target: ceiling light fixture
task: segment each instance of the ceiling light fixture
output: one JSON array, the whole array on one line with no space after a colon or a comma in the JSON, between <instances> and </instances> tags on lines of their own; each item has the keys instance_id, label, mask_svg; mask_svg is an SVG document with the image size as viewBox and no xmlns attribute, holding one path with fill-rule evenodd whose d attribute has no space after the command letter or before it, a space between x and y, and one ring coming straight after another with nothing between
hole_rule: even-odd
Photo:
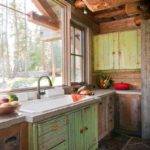
<instances>
[{"instance_id":1,"label":"ceiling light fixture","mask_svg":"<svg viewBox=\"0 0 150 150\"><path fill-rule=\"evenodd\" d=\"M84 7L83 12L83 14L87 15L86 14L88 13L86 7Z\"/></svg>"}]
</instances>

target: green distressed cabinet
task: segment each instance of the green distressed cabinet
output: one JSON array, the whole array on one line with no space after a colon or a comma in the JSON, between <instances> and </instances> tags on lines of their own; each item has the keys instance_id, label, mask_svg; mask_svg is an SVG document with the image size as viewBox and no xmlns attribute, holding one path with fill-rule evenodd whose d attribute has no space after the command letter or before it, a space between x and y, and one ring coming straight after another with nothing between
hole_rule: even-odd
<instances>
[{"instance_id":1,"label":"green distressed cabinet","mask_svg":"<svg viewBox=\"0 0 150 150\"><path fill-rule=\"evenodd\" d=\"M29 127L29 150L94 150L99 147L98 146L98 136L97 115L97 104L94 104L90 105L74 111L73 112L69 112L60 116L36 123L30 124Z\"/></svg>"},{"instance_id":2,"label":"green distressed cabinet","mask_svg":"<svg viewBox=\"0 0 150 150\"><path fill-rule=\"evenodd\" d=\"M69 150L94 150L98 148L98 135L97 118L97 104L93 104L93 105L88 106L81 109L73 112L69 114L68 115L68 130L69 134L68 138L69 144Z\"/></svg>"},{"instance_id":3,"label":"green distressed cabinet","mask_svg":"<svg viewBox=\"0 0 150 150\"><path fill-rule=\"evenodd\" d=\"M140 69L141 67L141 42L141 34L140 30L129 30L131 31L127 31L111 33L99 35L94 37L94 45L93 49L94 49L93 53L94 57L94 71L103 70L110 70L119 69L128 70L133 69L131 70Z\"/></svg>"},{"instance_id":4,"label":"green distressed cabinet","mask_svg":"<svg viewBox=\"0 0 150 150\"><path fill-rule=\"evenodd\" d=\"M30 143L30 150L67 150L68 148L68 143L67 139L68 139L67 131L66 116L64 115L59 117L58 117L48 120L33 124L30 127L30 133L29 131L30 137L30 141L32 141L32 143Z\"/></svg>"}]
</instances>

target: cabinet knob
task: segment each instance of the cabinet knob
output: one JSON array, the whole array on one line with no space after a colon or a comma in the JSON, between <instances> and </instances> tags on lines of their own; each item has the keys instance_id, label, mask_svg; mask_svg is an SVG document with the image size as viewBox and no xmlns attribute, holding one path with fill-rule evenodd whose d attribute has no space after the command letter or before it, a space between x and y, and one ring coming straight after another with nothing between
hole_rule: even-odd
<instances>
[{"instance_id":1,"label":"cabinet knob","mask_svg":"<svg viewBox=\"0 0 150 150\"><path fill-rule=\"evenodd\" d=\"M87 129L88 131L88 127L84 127L85 132Z\"/></svg>"},{"instance_id":2,"label":"cabinet knob","mask_svg":"<svg viewBox=\"0 0 150 150\"><path fill-rule=\"evenodd\" d=\"M58 124L55 124L51 126L52 128L52 130L56 130L60 127L59 126Z\"/></svg>"},{"instance_id":3,"label":"cabinet knob","mask_svg":"<svg viewBox=\"0 0 150 150\"><path fill-rule=\"evenodd\" d=\"M80 128L80 132L82 135L84 131L83 127L81 130Z\"/></svg>"}]
</instances>

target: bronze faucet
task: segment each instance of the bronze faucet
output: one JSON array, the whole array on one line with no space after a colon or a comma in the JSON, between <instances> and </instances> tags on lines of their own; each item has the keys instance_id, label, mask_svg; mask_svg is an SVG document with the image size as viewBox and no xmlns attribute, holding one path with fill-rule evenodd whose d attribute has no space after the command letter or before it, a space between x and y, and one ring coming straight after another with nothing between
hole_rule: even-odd
<instances>
[{"instance_id":1,"label":"bronze faucet","mask_svg":"<svg viewBox=\"0 0 150 150\"><path fill-rule=\"evenodd\" d=\"M38 84L37 97L39 99L42 97L40 96L45 94L45 91L43 92L40 91L41 87L40 86L40 82L42 78L47 78L49 83L49 86L52 87L52 83L50 78L47 76L41 76L38 80Z\"/></svg>"}]
</instances>

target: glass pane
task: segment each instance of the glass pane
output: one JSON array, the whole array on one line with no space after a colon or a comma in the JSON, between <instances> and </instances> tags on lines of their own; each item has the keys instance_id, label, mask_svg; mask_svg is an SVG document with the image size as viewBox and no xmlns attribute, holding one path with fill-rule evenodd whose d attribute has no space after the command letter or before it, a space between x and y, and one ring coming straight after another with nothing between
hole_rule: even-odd
<instances>
[{"instance_id":1,"label":"glass pane","mask_svg":"<svg viewBox=\"0 0 150 150\"><path fill-rule=\"evenodd\" d=\"M75 74L75 82L81 82L82 81L83 73L82 74L83 68L82 57L80 57L76 56L75 59L75 71L76 69Z\"/></svg>"},{"instance_id":2,"label":"glass pane","mask_svg":"<svg viewBox=\"0 0 150 150\"><path fill-rule=\"evenodd\" d=\"M75 27L71 26L71 53L75 54L74 53L74 28Z\"/></svg>"},{"instance_id":3,"label":"glass pane","mask_svg":"<svg viewBox=\"0 0 150 150\"><path fill-rule=\"evenodd\" d=\"M82 31L76 28L75 29L75 54L77 54L81 55L82 54L82 50L81 43L82 42L81 35Z\"/></svg>"},{"instance_id":4,"label":"glass pane","mask_svg":"<svg viewBox=\"0 0 150 150\"><path fill-rule=\"evenodd\" d=\"M75 58L72 54L71 57L71 82L75 82Z\"/></svg>"},{"instance_id":5,"label":"glass pane","mask_svg":"<svg viewBox=\"0 0 150 150\"><path fill-rule=\"evenodd\" d=\"M34 24L28 20L28 16L10 9L0 6L0 71L1 69L0 76L0 91L32 87L36 87L38 78L43 75L48 75L52 80L54 86L63 84L62 73L62 69L63 63L62 59L63 49L63 43L64 41L63 36L64 12L64 8L50 0L49 4L54 8L54 12L57 11L56 15L59 14L57 17L60 22L60 27L57 31L51 28L47 28L41 25ZM29 4L33 2L28 2L24 0L22 5L20 0L8 0L8 2L15 2L16 8L20 11L24 11L23 8L30 9L28 10L36 11L35 6L30 8ZM48 85L46 80L42 85ZM17 7L20 6L20 8Z\"/></svg>"}]
</instances>

